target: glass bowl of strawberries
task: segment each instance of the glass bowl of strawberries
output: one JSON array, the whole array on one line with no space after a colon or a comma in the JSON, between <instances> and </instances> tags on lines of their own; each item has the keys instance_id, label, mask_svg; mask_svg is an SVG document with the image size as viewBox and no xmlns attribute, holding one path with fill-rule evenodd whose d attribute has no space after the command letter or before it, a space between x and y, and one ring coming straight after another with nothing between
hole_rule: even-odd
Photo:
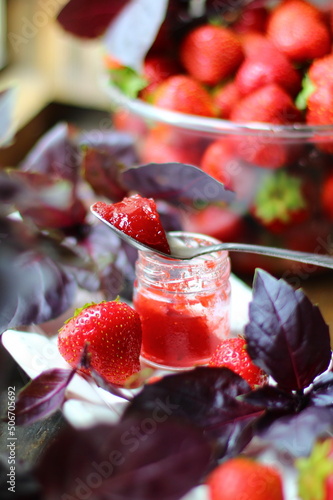
<instances>
[{"instance_id":1,"label":"glass bowl of strawberries","mask_svg":"<svg viewBox=\"0 0 333 500\"><path fill-rule=\"evenodd\" d=\"M278 2L251 2L239 7L207 0L202 13L179 26L172 17L167 16L144 62L137 96L127 95L117 84L117 69L111 64L111 82L108 91L114 106L114 127L137 135L139 156L142 163L162 163L177 162L195 165L222 182L235 192L235 200L227 206L219 204L193 208L184 215L184 226L187 231L204 233L224 241L244 241L319 253L332 253L333 202L333 2L310 3L306 0L285 0ZM252 272L255 267L264 265L287 279L312 273L316 269L303 265L300 269L290 263L239 254L233 256L233 266L242 272Z\"/></svg>"}]
</instances>

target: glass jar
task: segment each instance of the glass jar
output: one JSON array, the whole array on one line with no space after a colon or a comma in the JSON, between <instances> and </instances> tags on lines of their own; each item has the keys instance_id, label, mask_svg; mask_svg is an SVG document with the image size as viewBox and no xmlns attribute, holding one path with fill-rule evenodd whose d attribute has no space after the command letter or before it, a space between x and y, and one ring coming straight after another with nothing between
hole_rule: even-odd
<instances>
[{"instance_id":1,"label":"glass jar","mask_svg":"<svg viewBox=\"0 0 333 500\"><path fill-rule=\"evenodd\" d=\"M218 344L229 335L230 267L228 252L221 251L187 260L172 260L151 252L139 252L136 268L136 279L133 298L134 306L141 318L143 331L142 350L142 361L149 365L170 370L180 370L208 363ZM207 245L218 243L216 239L203 235L192 233L174 232L170 234L176 237L188 247Z\"/></svg>"}]
</instances>

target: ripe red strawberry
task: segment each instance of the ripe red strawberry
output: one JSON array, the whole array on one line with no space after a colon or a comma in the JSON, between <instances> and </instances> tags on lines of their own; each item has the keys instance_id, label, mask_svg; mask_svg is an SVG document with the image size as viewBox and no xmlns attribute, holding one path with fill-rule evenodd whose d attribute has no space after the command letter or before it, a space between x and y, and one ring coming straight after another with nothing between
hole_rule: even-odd
<instances>
[{"instance_id":1,"label":"ripe red strawberry","mask_svg":"<svg viewBox=\"0 0 333 500\"><path fill-rule=\"evenodd\" d=\"M312 59L324 56L330 52L331 48L331 42L329 30L322 19L322 15L316 7L302 0L285 0L273 10L268 22L267 32L269 37L278 48L293 61L298 62L305 62Z\"/></svg>"},{"instance_id":2,"label":"ripe red strawberry","mask_svg":"<svg viewBox=\"0 0 333 500\"><path fill-rule=\"evenodd\" d=\"M180 58L183 65L189 74L200 82L210 85L215 85L232 75L238 67L243 58L243 53L241 44L238 38L230 29L214 25L206 24L195 28L186 35L180 47Z\"/></svg>"},{"instance_id":3,"label":"ripe red strawberry","mask_svg":"<svg viewBox=\"0 0 333 500\"><path fill-rule=\"evenodd\" d=\"M240 93L233 79L224 85L218 88L213 94L213 101L217 111L218 116L223 119L229 119L231 112L233 108L240 99Z\"/></svg>"},{"instance_id":4,"label":"ripe red strawberry","mask_svg":"<svg viewBox=\"0 0 333 500\"><path fill-rule=\"evenodd\" d=\"M283 485L280 473L274 467L260 463L245 457L240 456L226 461L221 464L208 476L207 483L209 490L209 496L210 500L284 500L283 489Z\"/></svg>"},{"instance_id":5,"label":"ripe red strawberry","mask_svg":"<svg viewBox=\"0 0 333 500\"><path fill-rule=\"evenodd\" d=\"M190 232L206 234L222 241L231 241L231 242L244 240L245 226L245 222L242 216L228 208L222 208L212 205L196 213L188 214L184 223L185 229Z\"/></svg>"},{"instance_id":6,"label":"ripe red strawberry","mask_svg":"<svg viewBox=\"0 0 333 500\"><path fill-rule=\"evenodd\" d=\"M330 174L325 180L323 183L321 195L321 201L322 207L325 213L329 219L333 221L333 174Z\"/></svg>"},{"instance_id":7,"label":"ripe red strawberry","mask_svg":"<svg viewBox=\"0 0 333 500\"><path fill-rule=\"evenodd\" d=\"M306 122L310 125L329 125L333 124L333 82L332 78L333 72L333 53L312 62L310 66L307 74L303 81L303 88L297 99L297 104L300 109L306 109ZM333 136L315 136L314 139L317 148L328 153L333 153Z\"/></svg>"},{"instance_id":8,"label":"ripe red strawberry","mask_svg":"<svg viewBox=\"0 0 333 500\"><path fill-rule=\"evenodd\" d=\"M283 54L274 47L271 48L267 47L251 57L246 58L238 69L235 80L237 88L241 94L246 95L266 85L275 83L287 91L290 95L295 96L299 91L301 87L301 79L300 75L285 55Z\"/></svg>"},{"instance_id":9,"label":"ripe red strawberry","mask_svg":"<svg viewBox=\"0 0 333 500\"><path fill-rule=\"evenodd\" d=\"M233 189L232 177L236 174L237 165L234 156L233 150L229 142L224 139L220 139L213 142L208 146L201 160L201 166L202 170L227 186L231 189Z\"/></svg>"},{"instance_id":10,"label":"ripe red strawberry","mask_svg":"<svg viewBox=\"0 0 333 500\"><path fill-rule=\"evenodd\" d=\"M288 227L298 224L309 218L310 212L303 191L302 180L297 177L289 175L281 170L274 175L267 177L259 187L256 194L252 211L253 216L270 231L276 233L281 233Z\"/></svg>"},{"instance_id":11,"label":"ripe red strawberry","mask_svg":"<svg viewBox=\"0 0 333 500\"><path fill-rule=\"evenodd\" d=\"M333 500L333 438L328 438L324 440L317 442L313 448L310 456L305 458L296 459L296 468L298 471L298 495L301 500L314 500L318 499L323 500Z\"/></svg>"},{"instance_id":12,"label":"ripe red strawberry","mask_svg":"<svg viewBox=\"0 0 333 500\"><path fill-rule=\"evenodd\" d=\"M264 50L270 50L268 51L278 50L269 38L264 34L253 31L251 31L241 35L240 38L242 45L243 49L244 57L247 58L257 57L259 53L260 53Z\"/></svg>"},{"instance_id":13,"label":"ripe red strawberry","mask_svg":"<svg viewBox=\"0 0 333 500\"><path fill-rule=\"evenodd\" d=\"M211 96L209 94L201 84L189 76L183 75L176 75L170 77L161 83L155 91L153 98L153 104L159 107L167 109L195 115L208 116L212 117L215 113Z\"/></svg>"},{"instance_id":14,"label":"ripe red strawberry","mask_svg":"<svg viewBox=\"0 0 333 500\"><path fill-rule=\"evenodd\" d=\"M251 5L246 6L243 8L237 21L232 24L232 30L236 32L241 34L251 32L249 31L263 32L265 31L268 17L268 10L264 7L259 6L255 6Z\"/></svg>"},{"instance_id":15,"label":"ripe red strawberry","mask_svg":"<svg viewBox=\"0 0 333 500\"><path fill-rule=\"evenodd\" d=\"M268 376L258 367L253 363L246 349L246 343L245 339L241 337L230 338L223 341L219 344L209 363L209 366L214 367L227 367L245 379L252 387L264 385L267 381Z\"/></svg>"},{"instance_id":16,"label":"ripe red strawberry","mask_svg":"<svg viewBox=\"0 0 333 500\"><path fill-rule=\"evenodd\" d=\"M127 132L139 137L143 136L147 131L147 125L145 121L139 116L134 114L127 110L123 108L119 108L113 112L112 117L112 124L115 129L119 131Z\"/></svg>"},{"instance_id":17,"label":"ripe red strawberry","mask_svg":"<svg viewBox=\"0 0 333 500\"><path fill-rule=\"evenodd\" d=\"M319 86L315 90L309 97L307 101L308 107L306 117L306 122L311 125L326 125L333 124L333 81L327 84L323 84Z\"/></svg>"},{"instance_id":18,"label":"ripe red strawberry","mask_svg":"<svg viewBox=\"0 0 333 500\"><path fill-rule=\"evenodd\" d=\"M161 223L159 215L156 209L156 204L152 198L144 198L137 194L124 199L120 202L113 204L108 204L104 202L96 202L93 206L93 210L99 214L104 219L126 234L139 241L155 249L169 254L170 250L166 235Z\"/></svg>"},{"instance_id":19,"label":"ripe red strawberry","mask_svg":"<svg viewBox=\"0 0 333 500\"><path fill-rule=\"evenodd\" d=\"M136 311L128 305L119 301L113 301L96 304L88 304L81 309L77 310L75 314L60 330L58 336L58 344L59 352L71 366L76 367L80 360L84 347L88 342L88 351L90 358L90 366L108 382L122 386L129 377L140 370L140 364L139 360L142 336L140 317ZM82 370L88 373L90 370Z\"/></svg>"},{"instance_id":20,"label":"ripe red strawberry","mask_svg":"<svg viewBox=\"0 0 333 500\"><path fill-rule=\"evenodd\" d=\"M333 72L333 53L323 57L315 60L312 62L308 70L308 76L314 86L324 85L330 83L332 84Z\"/></svg>"},{"instance_id":21,"label":"ripe red strawberry","mask_svg":"<svg viewBox=\"0 0 333 500\"><path fill-rule=\"evenodd\" d=\"M289 124L302 121L301 114L294 104L293 100L282 88L275 84L271 84L260 88L241 99L234 107L230 119L236 122L261 122L275 124ZM237 155L246 161L260 167L264 167L274 169L284 166L296 152L292 146L288 147L284 142L277 139L273 140L263 135L258 134L254 136L249 135L230 138L233 142Z\"/></svg>"},{"instance_id":22,"label":"ripe red strawberry","mask_svg":"<svg viewBox=\"0 0 333 500\"><path fill-rule=\"evenodd\" d=\"M294 104L290 96L279 86L275 84L270 84L260 88L241 99L234 108L231 114L231 120L238 122L251 122L249 121L277 124L290 124L301 121L301 114Z\"/></svg>"},{"instance_id":23,"label":"ripe red strawberry","mask_svg":"<svg viewBox=\"0 0 333 500\"><path fill-rule=\"evenodd\" d=\"M140 97L144 100L148 101L153 98L152 94L160 83L167 79L167 78L180 72L180 65L176 59L166 55L148 55L145 60L143 66L143 77L147 80L148 84L140 93Z\"/></svg>"},{"instance_id":24,"label":"ripe red strawberry","mask_svg":"<svg viewBox=\"0 0 333 500\"><path fill-rule=\"evenodd\" d=\"M202 141L198 139L192 134L188 135L180 132L173 127L161 124L153 128L148 132L141 145L141 158L143 163L157 163L176 162L198 166L202 155L203 149Z\"/></svg>"}]
</instances>

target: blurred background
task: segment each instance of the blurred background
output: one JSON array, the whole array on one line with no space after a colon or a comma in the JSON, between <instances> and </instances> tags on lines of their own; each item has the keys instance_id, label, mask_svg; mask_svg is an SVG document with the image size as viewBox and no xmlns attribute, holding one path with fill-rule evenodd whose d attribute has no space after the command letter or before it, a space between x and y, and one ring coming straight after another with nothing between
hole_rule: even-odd
<instances>
[{"instance_id":1,"label":"blurred background","mask_svg":"<svg viewBox=\"0 0 333 500\"><path fill-rule=\"evenodd\" d=\"M15 86L14 128L17 133L15 144L11 147L0 150L0 166L14 166L22 159L39 137L55 123L60 120L69 120L85 128L110 126L109 111L110 105L106 96L100 89L99 83L103 69L103 62L99 40L82 40L65 33L56 21L56 15L67 2L62 0L0 0L0 89L10 86Z\"/></svg>"}]
</instances>

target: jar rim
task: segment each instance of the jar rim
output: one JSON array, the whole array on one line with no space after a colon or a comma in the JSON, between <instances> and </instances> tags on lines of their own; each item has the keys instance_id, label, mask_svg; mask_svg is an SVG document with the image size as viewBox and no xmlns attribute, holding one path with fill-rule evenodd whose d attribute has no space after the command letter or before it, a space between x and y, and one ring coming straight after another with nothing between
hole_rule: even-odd
<instances>
[{"instance_id":1,"label":"jar rim","mask_svg":"<svg viewBox=\"0 0 333 500\"><path fill-rule=\"evenodd\" d=\"M214 118L195 115L191 115L154 106L139 99L131 99L125 95L107 79L103 86L112 102L143 118L170 125L190 131L212 134L218 136L222 134L230 135L257 136L258 134L276 139L309 139L322 140L330 138L333 140L333 124L312 126L300 123L296 123L291 125L277 125L259 122L250 122L238 123L218 118Z\"/></svg>"},{"instance_id":2,"label":"jar rim","mask_svg":"<svg viewBox=\"0 0 333 500\"><path fill-rule=\"evenodd\" d=\"M181 268L185 268L189 266L193 268L200 267L205 263L210 262L220 263L224 265L229 259L229 254L227 250L222 250L199 256L189 260L179 259L171 259L153 251L144 251L139 250L139 255L145 262L168 267ZM184 231L172 231L167 234L176 238L183 239L184 243L188 243L192 240L199 244L205 243L207 246L221 243L221 241L211 236L199 233ZM191 248L195 248L194 244Z\"/></svg>"}]
</instances>

